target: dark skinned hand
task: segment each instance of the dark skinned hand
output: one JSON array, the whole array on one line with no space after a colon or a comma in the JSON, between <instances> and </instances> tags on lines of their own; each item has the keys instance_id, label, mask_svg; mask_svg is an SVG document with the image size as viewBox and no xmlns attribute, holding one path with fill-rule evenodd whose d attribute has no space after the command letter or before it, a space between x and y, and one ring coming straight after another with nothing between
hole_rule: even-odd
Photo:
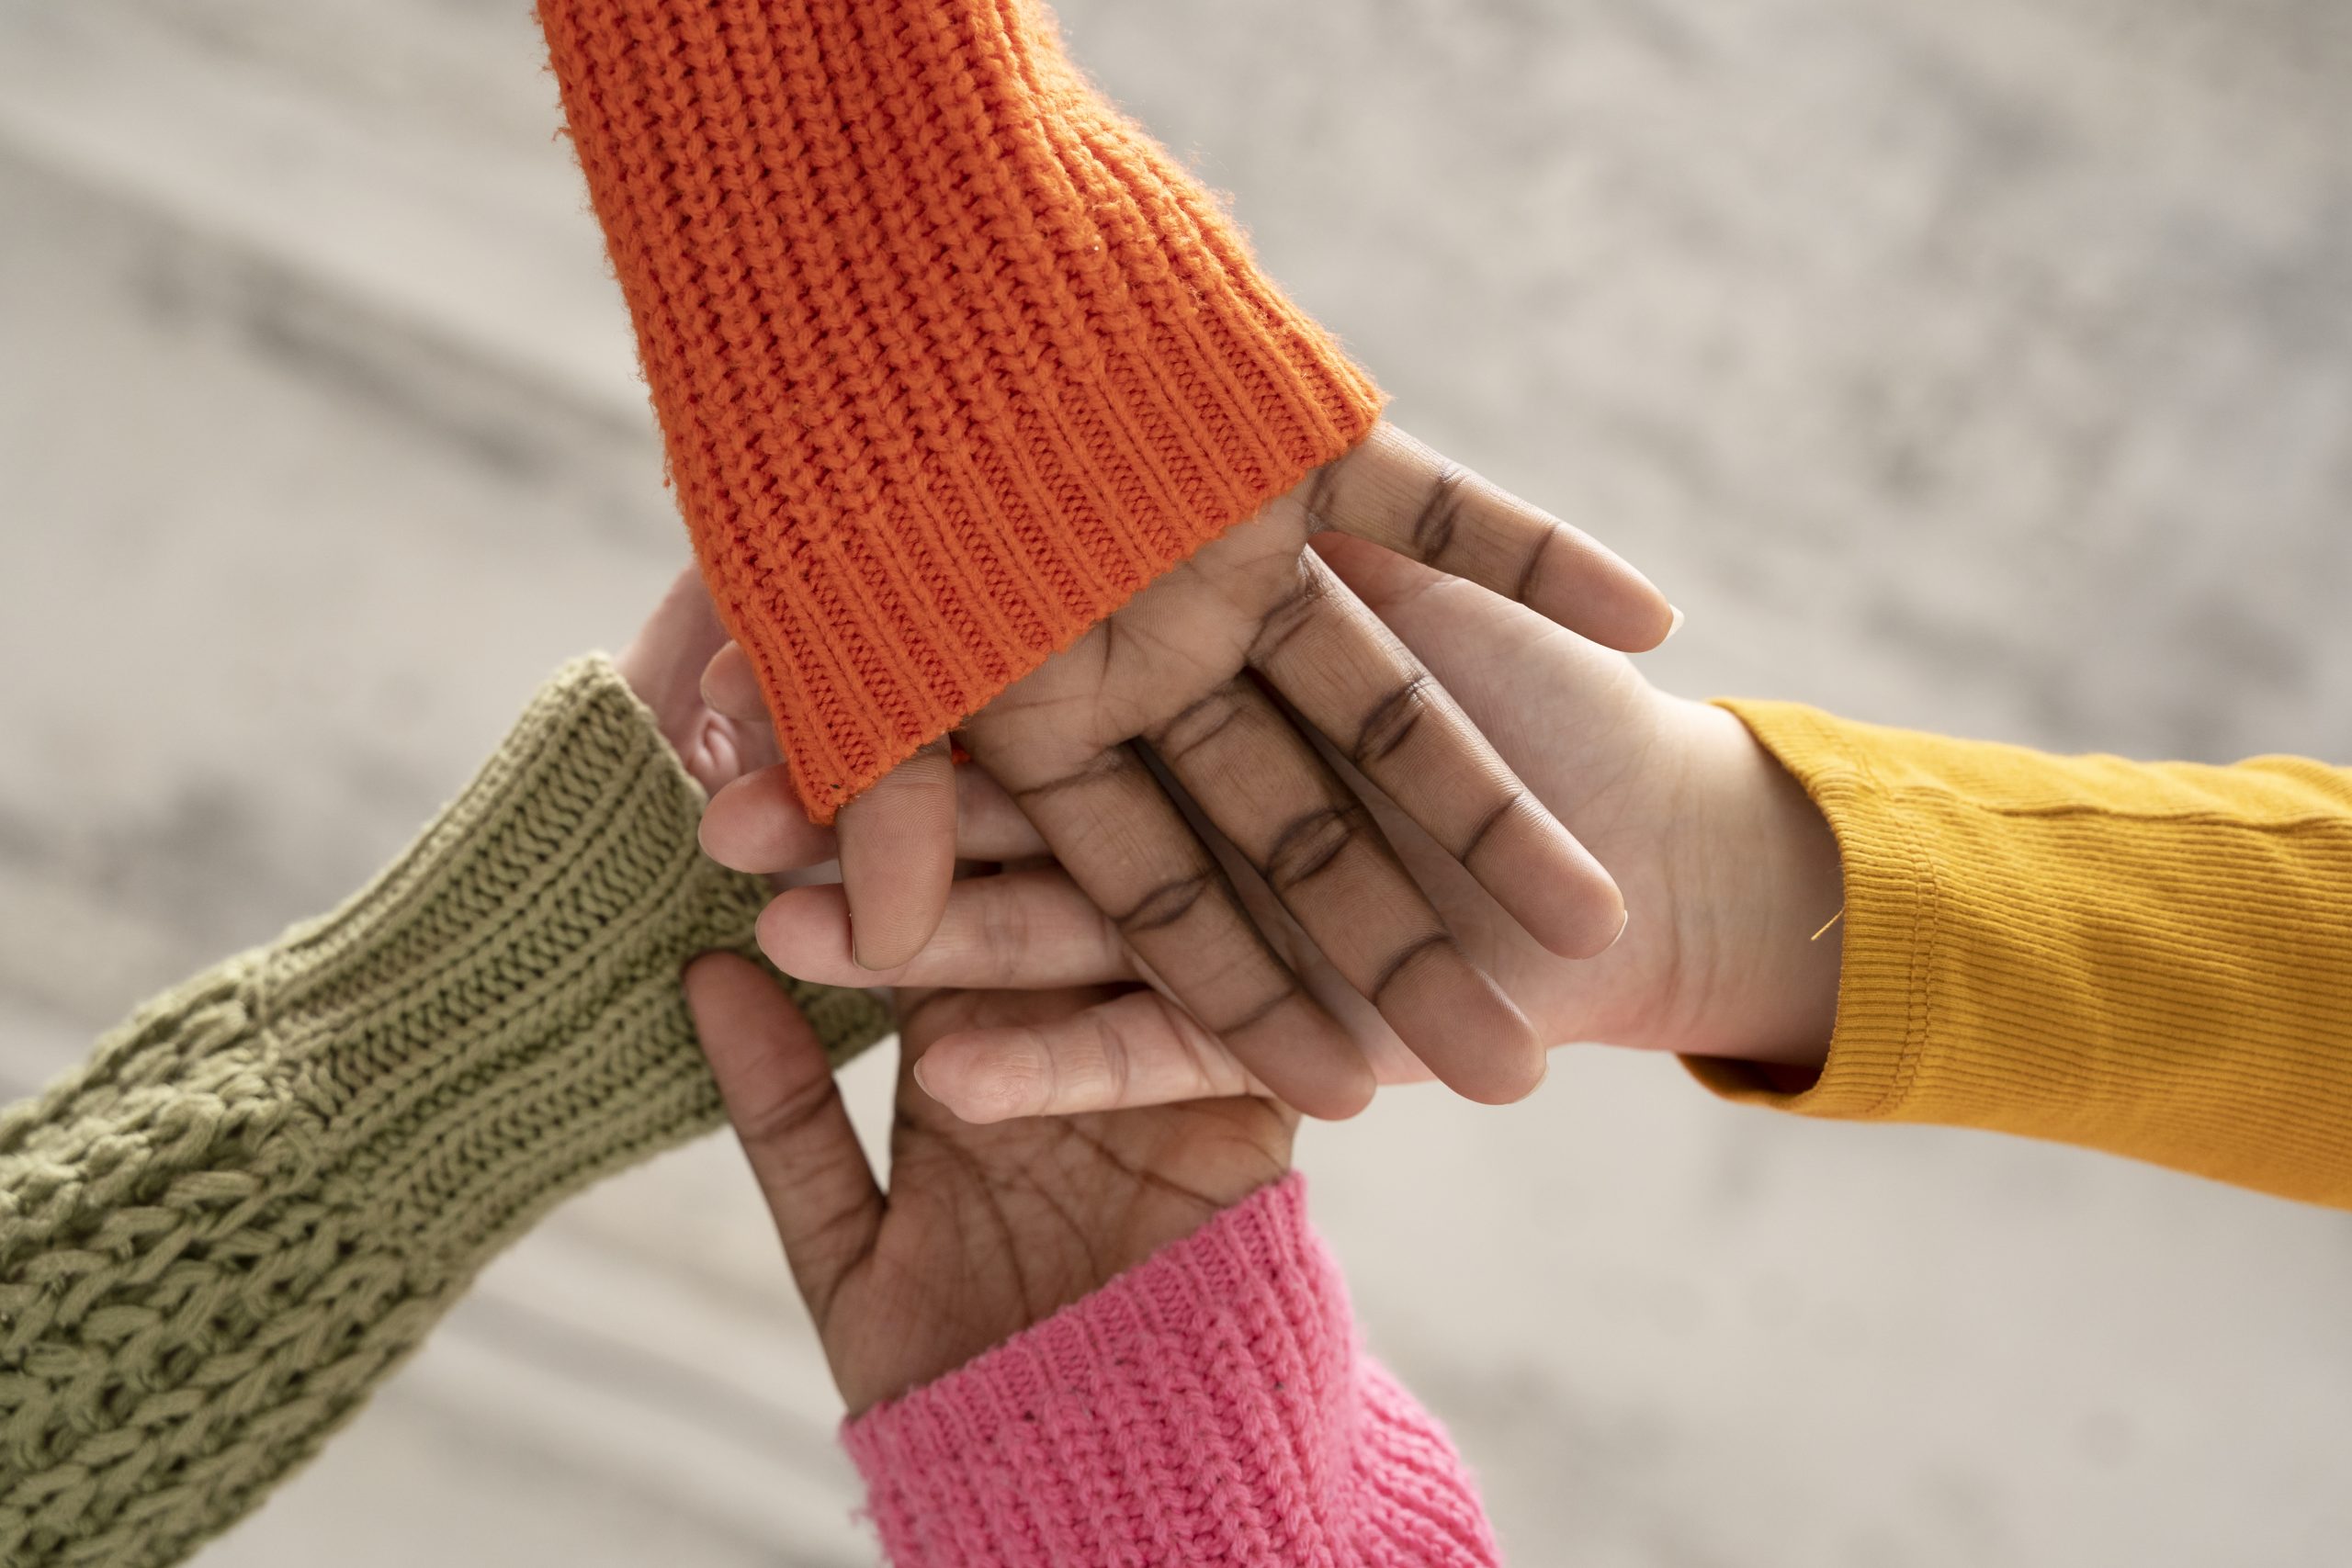
<instances>
[{"instance_id":1,"label":"dark skinned hand","mask_svg":"<svg viewBox=\"0 0 2352 1568\"><path fill-rule=\"evenodd\" d=\"M1544 1051L1527 1017L1457 942L1360 798L1308 738L1317 733L1464 869L1542 949L1571 958L1601 953L1624 927L1624 906L1609 875L1518 777L1426 668L1306 545L1315 532L1338 530L1522 603L1554 622L1612 649L1646 649L1672 628L1673 610L1642 576L1584 536L1383 424L1363 444L1200 551L968 720L961 738L1080 891L1111 919L1135 963L1272 1093L1312 1115L1344 1116L1362 1107L1375 1085L1362 1044L1286 964L1179 802L1180 794L1238 852L1331 968L1435 1077L1474 1100L1512 1100L1541 1081ZM940 926L958 852L958 786L944 746L904 765L842 810L833 841L842 883L781 895L761 928L771 953L803 945L794 931L850 921L854 959L885 984L919 956ZM704 845L722 863L763 874L806 863L808 824L782 769L752 773L718 795L704 822ZM712 707L747 723L763 712L749 661L731 648L715 659L704 683Z\"/></svg>"},{"instance_id":2,"label":"dark skinned hand","mask_svg":"<svg viewBox=\"0 0 2352 1568\"><path fill-rule=\"evenodd\" d=\"M855 1137L820 1043L768 975L744 958L718 953L690 965L684 984L704 1048L851 1416L939 1377L1104 1284L1288 1170L1295 1115L1263 1098L1228 1098L1104 1113L977 1125L960 1120L923 1090L915 1071L926 1049L952 1030L1048 1022L1113 999L1115 989L1038 992L900 991L900 1063L888 1193L877 1184Z\"/></svg>"}]
</instances>

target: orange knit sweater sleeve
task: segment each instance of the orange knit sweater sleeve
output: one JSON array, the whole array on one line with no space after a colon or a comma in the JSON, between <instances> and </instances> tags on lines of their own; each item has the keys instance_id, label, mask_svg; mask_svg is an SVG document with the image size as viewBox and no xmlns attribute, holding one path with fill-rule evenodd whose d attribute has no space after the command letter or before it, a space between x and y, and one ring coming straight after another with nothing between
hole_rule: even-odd
<instances>
[{"instance_id":1,"label":"orange knit sweater sleeve","mask_svg":"<svg viewBox=\"0 0 2352 1568\"><path fill-rule=\"evenodd\" d=\"M2054 755L1859 724L1788 703L1726 703L1806 788L1838 837L1845 884L1841 992L1826 1066L1811 1089L1784 1094L1743 1065L1695 1060L1692 1069L1720 1094L1822 1117L1973 1125L2104 1149L2286 1196L2352 1209L2352 773L2283 756L2221 767Z\"/></svg>"},{"instance_id":2,"label":"orange knit sweater sleeve","mask_svg":"<svg viewBox=\"0 0 2352 1568\"><path fill-rule=\"evenodd\" d=\"M1205 543L1367 434L1380 405L1376 389L1261 273L1218 202L1088 84L1062 53L1050 17L1027 0L538 0L565 114L632 318L680 504L719 612L759 671L802 800L819 820Z\"/></svg>"}]
</instances>

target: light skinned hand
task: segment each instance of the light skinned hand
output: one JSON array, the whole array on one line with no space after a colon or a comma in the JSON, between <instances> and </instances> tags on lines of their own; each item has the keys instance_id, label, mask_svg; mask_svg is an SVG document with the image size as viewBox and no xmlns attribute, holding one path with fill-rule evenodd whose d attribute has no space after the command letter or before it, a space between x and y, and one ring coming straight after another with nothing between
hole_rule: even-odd
<instances>
[{"instance_id":1,"label":"light skinned hand","mask_svg":"<svg viewBox=\"0 0 2352 1568\"><path fill-rule=\"evenodd\" d=\"M780 763L780 753L764 714L748 721L718 710L704 698L701 677L714 656L731 645L696 570L690 566L675 578L639 631L612 661L637 697L653 713L659 729L684 767L707 793L714 794L741 776Z\"/></svg>"},{"instance_id":2,"label":"light skinned hand","mask_svg":"<svg viewBox=\"0 0 2352 1568\"><path fill-rule=\"evenodd\" d=\"M1588 538L1385 425L1364 443L1196 554L971 718L960 736L1119 938L1127 976L1146 973L1260 1083L1311 1115L1343 1116L1362 1107L1375 1082L1355 1034L1331 1010L1370 1005L1389 1035L1456 1091L1485 1101L1518 1099L1542 1078L1544 1054L1529 1021L1430 905L1333 759L1346 759L1544 952L1579 958L1606 950L1625 922L1611 877L1522 782L1433 675L1306 545L1318 531L1430 564L1614 648L1647 649L1670 630L1673 611L1646 580ZM788 947L791 929L840 913L865 984L903 968L935 945L958 850L959 793L946 751L937 749L896 771L841 812L835 837L842 886L785 893L762 931ZM702 841L716 859L744 871L773 873L800 810L781 776L752 775L721 793L706 817ZM1166 782L1171 780L1305 940L1285 960ZM737 652L716 660L705 682L712 705L749 723L762 711L750 663ZM1341 982L1345 1002L1299 980L1309 959Z\"/></svg>"},{"instance_id":3,"label":"light skinned hand","mask_svg":"<svg viewBox=\"0 0 2352 1568\"><path fill-rule=\"evenodd\" d=\"M684 990L711 1067L851 1416L939 1377L1090 1292L1288 1170L1295 1114L1263 1099L1239 1098L980 1127L960 1120L923 1090L914 1069L941 1035L960 1029L1052 1023L1119 1000L1107 991L900 993L900 1066L887 1193L876 1181L854 1135L820 1043L771 977L743 957L718 953L688 967Z\"/></svg>"},{"instance_id":4,"label":"light skinned hand","mask_svg":"<svg viewBox=\"0 0 2352 1568\"><path fill-rule=\"evenodd\" d=\"M1548 808L1613 869L1633 915L1623 940L1598 959L1570 963L1543 946L1398 808L1376 797L1372 809L1471 959L1518 1002L1546 1045L1586 1040L1818 1068L1835 1022L1839 930L1813 936L1842 906L1842 878L1834 840L1817 808L1730 713L1659 693L1624 656L1595 646L1493 594L1349 538L1325 536L1314 547L1358 596L1411 648ZM966 1116L992 1119L1258 1090L1251 1066L1167 998L1143 992L1114 1021L1077 1016L962 1031L933 1045L924 1074L932 1091ZM882 978L908 986L1081 985L1130 980L1141 972L1126 946L1073 881L1049 864L956 882L935 939L918 959ZM1376 1078L1392 1083L1426 1076L1420 1063L1315 954L1246 878L1241 888L1308 986L1351 1028ZM766 923L763 944L782 967L822 983L853 978L840 907L804 900Z\"/></svg>"}]
</instances>

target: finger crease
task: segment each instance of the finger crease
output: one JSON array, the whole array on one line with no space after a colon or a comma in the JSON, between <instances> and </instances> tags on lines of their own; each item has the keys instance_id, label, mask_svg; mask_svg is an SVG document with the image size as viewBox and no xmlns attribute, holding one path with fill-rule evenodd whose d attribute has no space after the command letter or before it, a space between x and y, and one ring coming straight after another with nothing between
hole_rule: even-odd
<instances>
[{"instance_id":1,"label":"finger crease","mask_svg":"<svg viewBox=\"0 0 2352 1568\"><path fill-rule=\"evenodd\" d=\"M1416 557L1426 564L1434 564L1451 545L1455 530L1466 471L1449 460L1436 478L1421 509L1411 526L1409 536Z\"/></svg>"},{"instance_id":2,"label":"finger crease","mask_svg":"<svg viewBox=\"0 0 2352 1568\"><path fill-rule=\"evenodd\" d=\"M1295 982L1285 983L1275 995L1235 1019L1213 1030L1220 1037L1228 1037L1247 1030L1263 1021L1291 999L1297 988Z\"/></svg>"},{"instance_id":3,"label":"finger crease","mask_svg":"<svg viewBox=\"0 0 2352 1568\"><path fill-rule=\"evenodd\" d=\"M1392 956L1366 995L1375 1007L1379 1006L1384 993L1403 973L1425 953L1439 946L1451 946L1452 937L1441 930L1410 943Z\"/></svg>"},{"instance_id":4,"label":"finger crease","mask_svg":"<svg viewBox=\"0 0 2352 1568\"><path fill-rule=\"evenodd\" d=\"M1562 525L1556 522L1548 524L1544 534L1533 547L1514 588L1513 598L1522 604L1529 603L1550 547L1562 532Z\"/></svg>"},{"instance_id":5,"label":"finger crease","mask_svg":"<svg viewBox=\"0 0 2352 1568\"><path fill-rule=\"evenodd\" d=\"M1523 797L1524 791L1513 790L1484 817L1475 829L1468 840L1455 856L1456 860L1466 864L1488 835L1519 804Z\"/></svg>"},{"instance_id":6,"label":"finger crease","mask_svg":"<svg viewBox=\"0 0 2352 1568\"><path fill-rule=\"evenodd\" d=\"M1122 931L1131 935L1165 929L1183 918L1198 901L1211 881L1211 874L1205 871L1188 877L1167 883L1154 889L1125 914L1114 918Z\"/></svg>"},{"instance_id":7,"label":"finger crease","mask_svg":"<svg viewBox=\"0 0 2352 1568\"><path fill-rule=\"evenodd\" d=\"M1228 692L1220 688L1187 706L1164 724L1151 739L1161 759L1172 766L1213 739L1240 716L1240 707ZM1197 734L1184 734L1188 721L1194 720L1214 705L1221 705L1223 710Z\"/></svg>"},{"instance_id":8,"label":"finger crease","mask_svg":"<svg viewBox=\"0 0 2352 1568\"><path fill-rule=\"evenodd\" d=\"M1327 807L1306 814L1293 821L1281 832L1269 851L1261 872L1277 893L1287 893L1329 867L1360 831L1356 807Z\"/></svg>"},{"instance_id":9,"label":"finger crease","mask_svg":"<svg viewBox=\"0 0 2352 1568\"><path fill-rule=\"evenodd\" d=\"M1324 597L1321 584L1311 573L1302 571L1299 582L1265 614L1250 652L1250 663L1261 666L1272 659L1285 644L1311 623L1317 603Z\"/></svg>"},{"instance_id":10,"label":"finger crease","mask_svg":"<svg viewBox=\"0 0 2352 1568\"><path fill-rule=\"evenodd\" d=\"M829 1110L838 1091L830 1075L751 1114L738 1124L738 1134L747 1147L783 1148L792 1145Z\"/></svg>"},{"instance_id":11,"label":"finger crease","mask_svg":"<svg viewBox=\"0 0 2352 1568\"><path fill-rule=\"evenodd\" d=\"M1328 514L1331 489L1340 468L1354 454L1353 450L1315 469L1304 502L1304 508L1311 531L1324 531L1334 526Z\"/></svg>"},{"instance_id":12,"label":"finger crease","mask_svg":"<svg viewBox=\"0 0 2352 1568\"><path fill-rule=\"evenodd\" d=\"M1399 748L1413 731L1423 713L1422 697L1430 678L1426 673L1417 675L1381 701L1364 719L1351 758L1361 766L1383 761Z\"/></svg>"},{"instance_id":13,"label":"finger crease","mask_svg":"<svg viewBox=\"0 0 2352 1568\"><path fill-rule=\"evenodd\" d=\"M1108 781L1125 771L1131 761L1118 750L1105 750L1084 765L1071 773L1012 793L1017 801L1032 801L1057 794Z\"/></svg>"}]
</instances>

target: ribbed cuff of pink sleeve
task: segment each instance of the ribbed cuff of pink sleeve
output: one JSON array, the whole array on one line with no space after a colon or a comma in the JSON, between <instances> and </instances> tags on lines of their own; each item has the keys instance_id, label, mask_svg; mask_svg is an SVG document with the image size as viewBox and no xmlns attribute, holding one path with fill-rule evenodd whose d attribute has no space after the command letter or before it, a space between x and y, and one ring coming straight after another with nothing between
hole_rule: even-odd
<instances>
[{"instance_id":1,"label":"ribbed cuff of pink sleeve","mask_svg":"<svg viewBox=\"0 0 2352 1568\"><path fill-rule=\"evenodd\" d=\"M1500 1559L1469 1477L1441 1427L1359 1349L1341 1276L1306 1222L1304 1183L1295 1175L1263 1190L1103 1288L944 1378L847 1424L843 1440L868 1484L870 1511L894 1568L1030 1568L1034 1565L1091 1565L1496 1564Z\"/></svg>"}]
</instances>

